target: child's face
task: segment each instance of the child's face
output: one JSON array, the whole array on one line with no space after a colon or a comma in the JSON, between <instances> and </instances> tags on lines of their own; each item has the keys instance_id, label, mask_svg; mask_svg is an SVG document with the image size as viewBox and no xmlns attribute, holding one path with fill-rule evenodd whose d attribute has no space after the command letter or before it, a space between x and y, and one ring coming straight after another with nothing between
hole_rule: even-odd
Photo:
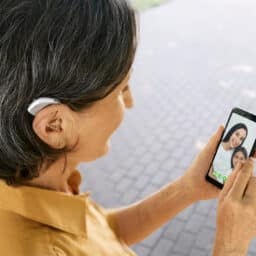
<instances>
[{"instance_id":1,"label":"child's face","mask_svg":"<svg viewBox=\"0 0 256 256\"><path fill-rule=\"evenodd\" d=\"M242 143L246 136L246 132L245 130L241 128L242 129L238 129L234 132L233 133L230 138L229 143L230 141L230 146L231 148L235 148L242 144Z\"/></svg>"},{"instance_id":2,"label":"child's face","mask_svg":"<svg viewBox=\"0 0 256 256\"><path fill-rule=\"evenodd\" d=\"M240 151L241 152L237 152L234 156L232 160L234 168L235 166L236 168L236 165L240 162L244 164L246 160L246 159L243 153Z\"/></svg>"}]
</instances>

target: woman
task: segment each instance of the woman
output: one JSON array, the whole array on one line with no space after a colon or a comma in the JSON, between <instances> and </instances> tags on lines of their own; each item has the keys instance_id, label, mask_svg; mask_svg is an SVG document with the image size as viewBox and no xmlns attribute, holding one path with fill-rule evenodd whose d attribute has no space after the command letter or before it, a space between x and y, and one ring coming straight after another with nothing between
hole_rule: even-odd
<instances>
[{"instance_id":1,"label":"woman","mask_svg":"<svg viewBox=\"0 0 256 256\"><path fill-rule=\"evenodd\" d=\"M248 133L248 129L246 125L242 123L239 123L235 125L229 130L224 138L221 143L219 147L216 155L213 164L212 176L216 178L219 182L224 183L225 178L230 172L231 167L230 162L233 153L235 148L242 146L246 138Z\"/></svg>"},{"instance_id":2,"label":"woman","mask_svg":"<svg viewBox=\"0 0 256 256\"><path fill-rule=\"evenodd\" d=\"M64 1L52 0L44 1L6 0L0 2L0 89L0 153L0 245L1 255L9 256L82 255L98 256L136 255L127 247L142 240L186 207L198 200L216 198L219 192L217 188L206 182L204 178L223 130L223 126L218 130L184 175L147 198L127 207L116 209L105 209L96 204L86 192L80 194L79 187L82 177L76 169L79 163L92 161L106 154L109 150L109 139L122 121L125 109L132 107L132 96L129 86L130 72L136 50L136 23L134 11L126 1L110 0L74 0ZM220 246L217 242L216 246L217 254Z\"/></svg>"},{"instance_id":3,"label":"woman","mask_svg":"<svg viewBox=\"0 0 256 256\"><path fill-rule=\"evenodd\" d=\"M239 124L234 125L228 132L224 138L222 142L222 147L223 145L224 150L231 150L239 146L242 146L248 134L248 129L246 125L242 123L237 123Z\"/></svg>"}]
</instances>

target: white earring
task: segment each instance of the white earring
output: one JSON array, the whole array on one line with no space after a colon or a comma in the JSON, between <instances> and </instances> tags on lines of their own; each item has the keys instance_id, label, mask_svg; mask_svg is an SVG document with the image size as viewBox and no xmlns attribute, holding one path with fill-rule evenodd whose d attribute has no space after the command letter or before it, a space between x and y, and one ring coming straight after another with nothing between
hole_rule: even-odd
<instances>
[{"instance_id":1,"label":"white earring","mask_svg":"<svg viewBox=\"0 0 256 256\"><path fill-rule=\"evenodd\" d=\"M39 98L33 101L29 106L27 110L28 110L28 112L34 116L41 110L47 106L53 104L60 104L60 101L56 99L44 97L40 97L42 98Z\"/></svg>"}]
</instances>

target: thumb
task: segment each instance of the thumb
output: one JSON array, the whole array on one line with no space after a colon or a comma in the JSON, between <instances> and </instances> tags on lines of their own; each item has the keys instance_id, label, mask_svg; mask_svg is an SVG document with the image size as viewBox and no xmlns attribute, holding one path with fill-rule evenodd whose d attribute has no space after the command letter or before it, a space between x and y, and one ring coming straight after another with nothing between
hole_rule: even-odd
<instances>
[{"instance_id":1,"label":"thumb","mask_svg":"<svg viewBox=\"0 0 256 256\"><path fill-rule=\"evenodd\" d=\"M215 153L215 152L220 141L223 133L224 131L224 127L222 124L217 130L213 136L212 134L212 136L208 142L206 146L206 150L211 154Z\"/></svg>"}]
</instances>

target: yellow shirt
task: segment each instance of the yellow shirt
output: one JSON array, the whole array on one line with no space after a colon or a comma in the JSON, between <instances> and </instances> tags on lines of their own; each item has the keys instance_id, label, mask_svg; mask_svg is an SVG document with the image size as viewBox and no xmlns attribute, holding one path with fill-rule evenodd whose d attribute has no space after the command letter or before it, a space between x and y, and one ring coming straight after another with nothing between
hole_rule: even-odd
<instances>
[{"instance_id":1,"label":"yellow shirt","mask_svg":"<svg viewBox=\"0 0 256 256\"><path fill-rule=\"evenodd\" d=\"M62 192L28 186L12 187L7 185L4 181L0 179L0 255L7 256L109 256L136 256L116 235L111 228L111 220L107 219L105 209L97 205L89 196L90 192L87 192L79 194L79 189L76 188L77 194L72 195ZM76 170L76 175L80 174Z\"/></svg>"}]
</instances>

